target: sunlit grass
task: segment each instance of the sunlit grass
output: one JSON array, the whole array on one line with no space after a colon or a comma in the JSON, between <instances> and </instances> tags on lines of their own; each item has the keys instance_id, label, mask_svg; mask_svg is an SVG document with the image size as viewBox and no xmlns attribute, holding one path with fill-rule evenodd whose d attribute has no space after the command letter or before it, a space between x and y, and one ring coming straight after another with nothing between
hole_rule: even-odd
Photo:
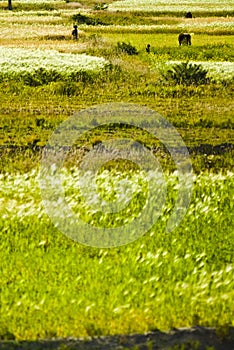
<instances>
[{"instance_id":1,"label":"sunlit grass","mask_svg":"<svg viewBox=\"0 0 234 350\"><path fill-rule=\"evenodd\" d=\"M153 33L157 34L158 33L173 33L188 32L198 34L204 34L204 33L212 35L232 35L234 31L233 20L228 20L226 21L215 21L208 23L198 21L194 22L181 21L181 23L169 24L161 24L143 25L139 24L125 25L111 25L107 26L105 25L96 27L94 26L90 26L86 29L82 24L81 27L84 31L85 29L89 32L108 33L137 33L135 32L148 34Z\"/></svg>"},{"instance_id":2,"label":"sunlit grass","mask_svg":"<svg viewBox=\"0 0 234 350\"><path fill-rule=\"evenodd\" d=\"M79 26L80 39L75 43L70 36L73 25L72 15L82 12L90 16L116 17L111 11L112 6L102 14L90 10L96 2L92 0L81 0L81 10L73 4L47 1L41 3L17 2L13 11L0 11L0 52L9 49L5 65L9 67L9 57L15 70L22 62L22 56L17 56L16 52L28 51L30 57L34 51L52 50L48 53L53 67L57 56L66 58L66 63L59 61L58 68L66 71L69 57L80 53L106 59L112 63L112 70L98 74L88 81L54 81L37 86L26 85L24 81L6 80L0 82L0 144L0 192L1 310L0 335L12 333L17 339L26 339L142 332L153 330L194 325L194 321L205 326L233 325L234 276L233 271L233 150L233 99L231 82L227 80L204 86L159 86L160 73L154 67L159 62L172 62L186 60L202 62L212 69L225 69L233 59L233 17L225 17L234 8L230 1L224 5L220 2L188 3L189 11L197 13L192 20L183 19L186 8L176 2L173 7L165 1L156 4L142 0L141 7L134 6L134 10L170 11L162 18L162 12L152 12L152 24L141 26L141 16L147 23L149 12L131 20L140 25L119 24L120 18L110 26ZM53 226L45 211L38 182L38 171L42 148L58 125L82 108L112 101L138 103L158 112L176 127L190 151L194 172L194 190L188 210L179 227L169 234L165 229L177 192L176 174L172 172L173 166L162 156L162 165L171 172L166 172L167 190L166 204L162 209L163 214L153 228L138 240L126 246L109 249L100 249L83 246L69 239ZM108 216L96 214L98 202L92 195L88 206L77 187L77 168L63 171L63 182L67 202L82 219L98 224L108 224ZM107 202L115 198L119 183L125 175L133 180L133 186L144 200L148 192L144 174L115 174L103 172L97 180L98 191ZM132 43L139 53L133 57L115 51L118 42ZM191 47L179 47L177 34L181 31L193 32ZM142 207L133 199L128 220L133 220ZM125 223L124 211L116 214L112 226ZM123 190L120 194L121 204L126 205L131 193ZM140 138L150 148L155 146L152 139ZM31 64L35 67L41 64L39 55ZM149 56L144 49L149 42L152 50ZM97 135L89 142L89 148L101 135ZM108 124L108 116L103 116L103 121ZM112 5L124 6L128 1ZM200 18L209 12L212 17ZM222 17L217 17L218 11L222 11ZM127 19L135 16L132 12ZM96 206L92 211L92 201Z\"/></svg>"},{"instance_id":3,"label":"sunlit grass","mask_svg":"<svg viewBox=\"0 0 234 350\"><path fill-rule=\"evenodd\" d=\"M1 296L2 317L0 327L0 333L7 330L20 339L30 339L54 336L79 336L149 331L156 328L167 329L173 326L179 327L192 325L194 317L199 320L199 324L209 326L232 324L233 292L233 220L231 194L233 190L233 173L220 175L204 174L194 177L195 184L192 201L181 226L169 234L165 232L165 223L168 218L170 202L166 204L165 213L154 228L138 241L124 247L111 249L99 249L83 247L69 240L53 227L45 213L41 204L39 187L37 183L37 172L21 175L5 175L0 177L1 189L1 273L0 278L3 288ZM71 201L77 197L76 184L75 173L70 173L63 185L70 187L68 195ZM172 196L177 184L172 176L169 180L168 197ZM105 182L106 176L102 176L100 180ZM109 179L104 186L110 186Z\"/></svg>"},{"instance_id":4,"label":"sunlit grass","mask_svg":"<svg viewBox=\"0 0 234 350\"><path fill-rule=\"evenodd\" d=\"M130 42L130 43L138 48L138 50L145 50L146 44L150 43L152 47L158 48L167 47L178 47L178 34L174 33L167 34L163 33L159 34L159 33L154 34L148 33L143 34L137 33L124 33L120 34L114 33L113 34L109 33L102 33L103 38L108 38L112 43L117 44L118 41ZM208 45L229 44L233 44L233 35L227 35L223 36L215 35L210 36L205 33L197 35L195 33L192 37L192 46L204 46L205 49Z\"/></svg>"}]
</instances>

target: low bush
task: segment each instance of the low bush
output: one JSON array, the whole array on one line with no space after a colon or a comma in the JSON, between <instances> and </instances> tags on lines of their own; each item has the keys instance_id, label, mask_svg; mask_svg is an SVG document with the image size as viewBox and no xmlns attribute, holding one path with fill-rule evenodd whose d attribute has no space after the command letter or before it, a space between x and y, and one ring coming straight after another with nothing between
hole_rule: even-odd
<instances>
[{"instance_id":1,"label":"low bush","mask_svg":"<svg viewBox=\"0 0 234 350\"><path fill-rule=\"evenodd\" d=\"M187 86L192 85L197 86L201 84L206 84L210 83L210 78L207 77L208 71L209 70L204 69L201 64L194 64L187 62L181 62L183 63L176 64L170 69L165 73L162 73L163 80L168 84L185 85Z\"/></svg>"},{"instance_id":2,"label":"low bush","mask_svg":"<svg viewBox=\"0 0 234 350\"><path fill-rule=\"evenodd\" d=\"M137 55L138 53L138 52L135 46L134 46L129 43L122 42L118 42L117 45L117 50L118 52L122 52L129 55Z\"/></svg>"},{"instance_id":3,"label":"low bush","mask_svg":"<svg viewBox=\"0 0 234 350\"><path fill-rule=\"evenodd\" d=\"M62 76L57 71L53 70L47 70L43 68L39 68L33 72L26 72L20 76L22 77L18 78L25 83L27 85L34 86L38 86L61 80Z\"/></svg>"},{"instance_id":4,"label":"low bush","mask_svg":"<svg viewBox=\"0 0 234 350\"><path fill-rule=\"evenodd\" d=\"M72 16L72 20L79 24L94 25L92 26L99 25L105 25L105 22L104 22L98 18L93 18L79 13L77 14Z\"/></svg>"}]
</instances>

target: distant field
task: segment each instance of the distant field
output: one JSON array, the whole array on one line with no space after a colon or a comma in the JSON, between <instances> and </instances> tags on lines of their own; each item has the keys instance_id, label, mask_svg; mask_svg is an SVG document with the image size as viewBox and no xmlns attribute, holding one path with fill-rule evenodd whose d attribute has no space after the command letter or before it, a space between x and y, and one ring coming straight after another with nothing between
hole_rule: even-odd
<instances>
[{"instance_id":1,"label":"distant field","mask_svg":"<svg viewBox=\"0 0 234 350\"><path fill-rule=\"evenodd\" d=\"M205 11L203 12L212 11L210 12L234 10L233 2L229 0L225 2L222 0L213 0L215 1L207 0L203 0L202 2L198 0L188 1L182 1L179 5L177 0L171 1L169 3L165 0L164 1L160 0L161 1L151 0L125 0L121 1L116 1L112 3L109 7L109 9L114 10L119 10L132 11L132 9L140 11L155 11L162 12L167 11L172 12L191 11L200 12Z\"/></svg>"}]
</instances>

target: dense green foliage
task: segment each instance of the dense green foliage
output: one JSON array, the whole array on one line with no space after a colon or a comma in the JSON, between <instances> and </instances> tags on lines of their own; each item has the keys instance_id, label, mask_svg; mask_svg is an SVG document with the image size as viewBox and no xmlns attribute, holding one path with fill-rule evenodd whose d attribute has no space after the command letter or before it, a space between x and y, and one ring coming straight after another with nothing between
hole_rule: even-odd
<instances>
[{"instance_id":1,"label":"dense green foliage","mask_svg":"<svg viewBox=\"0 0 234 350\"><path fill-rule=\"evenodd\" d=\"M185 85L187 86L192 85L197 86L201 84L207 84L211 81L210 80L207 76L208 71L204 69L201 65L192 64L188 62L183 62L183 63L175 65L164 74L163 75L164 80L168 83L172 85L174 84L179 85Z\"/></svg>"}]
</instances>

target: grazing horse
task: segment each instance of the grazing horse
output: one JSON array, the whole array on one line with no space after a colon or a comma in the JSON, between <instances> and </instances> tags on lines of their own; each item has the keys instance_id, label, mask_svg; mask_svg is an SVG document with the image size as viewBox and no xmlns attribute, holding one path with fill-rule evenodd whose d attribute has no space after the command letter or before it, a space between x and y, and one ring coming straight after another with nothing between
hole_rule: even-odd
<instances>
[{"instance_id":1,"label":"grazing horse","mask_svg":"<svg viewBox=\"0 0 234 350\"><path fill-rule=\"evenodd\" d=\"M181 35L180 33L178 37L179 45L181 46L183 43L187 45L191 45L191 35L187 33L181 33Z\"/></svg>"},{"instance_id":2,"label":"grazing horse","mask_svg":"<svg viewBox=\"0 0 234 350\"><path fill-rule=\"evenodd\" d=\"M192 18L192 13L191 12L187 12L185 15L185 18Z\"/></svg>"}]
</instances>

